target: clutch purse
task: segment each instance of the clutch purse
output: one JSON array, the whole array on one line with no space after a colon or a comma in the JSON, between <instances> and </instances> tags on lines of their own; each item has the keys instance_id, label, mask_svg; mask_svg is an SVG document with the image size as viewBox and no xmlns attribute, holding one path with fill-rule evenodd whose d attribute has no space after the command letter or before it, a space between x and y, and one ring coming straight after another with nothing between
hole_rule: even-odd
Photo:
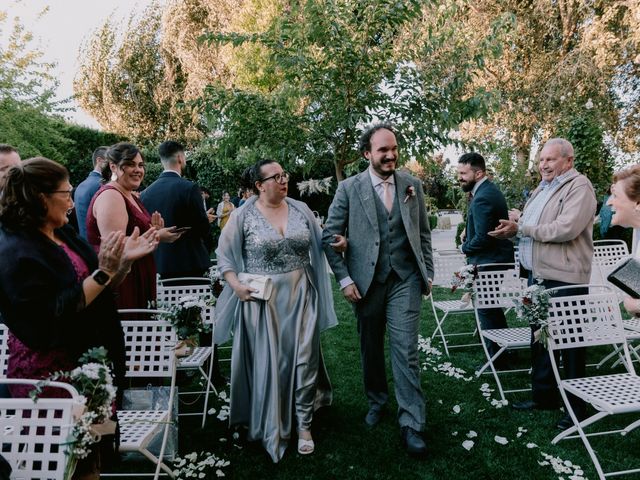
<instances>
[{"instance_id":1,"label":"clutch purse","mask_svg":"<svg viewBox=\"0 0 640 480\"><path fill-rule=\"evenodd\" d=\"M243 272L238 274L238 280L242 283L256 290L250 294L251 296L256 299L267 301L270 299L272 291L272 279L268 276L256 274L251 274Z\"/></svg>"},{"instance_id":2,"label":"clutch purse","mask_svg":"<svg viewBox=\"0 0 640 480\"><path fill-rule=\"evenodd\" d=\"M638 299L640 298L640 262L635 258L631 258L621 261L608 276L607 280L633 298Z\"/></svg>"}]
</instances>

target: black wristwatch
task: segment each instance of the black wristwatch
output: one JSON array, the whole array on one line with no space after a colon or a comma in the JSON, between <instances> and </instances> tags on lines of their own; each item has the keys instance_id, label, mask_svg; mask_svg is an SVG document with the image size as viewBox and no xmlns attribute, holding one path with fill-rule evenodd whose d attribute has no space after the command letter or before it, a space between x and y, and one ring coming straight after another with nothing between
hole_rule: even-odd
<instances>
[{"instance_id":1,"label":"black wristwatch","mask_svg":"<svg viewBox=\"0 0 640 480\"><path fill-rule=\"evenodd\" d=\"M110 283L111 279L111 276L104 271L99 269L97 269L92 273L92 277L95 282L102 286L106 286Z\"/></svg>"}]
</instances>

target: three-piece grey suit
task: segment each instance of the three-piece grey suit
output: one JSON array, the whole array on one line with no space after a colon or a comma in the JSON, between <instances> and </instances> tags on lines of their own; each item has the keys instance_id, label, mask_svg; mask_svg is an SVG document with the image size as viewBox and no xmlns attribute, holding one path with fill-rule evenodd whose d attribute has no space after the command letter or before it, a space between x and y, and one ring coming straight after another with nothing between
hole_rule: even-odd
<instances>
[{"instance_id":1,"label":"three-piece grey suit","mask_svg":"<svg viewBox=\"0 0 640 480\"><path fill-rule=\"evenodd\" d=\"M408 426L418 431L424 430L425 417L424 400L421 392L417 344L422 294L428 292L429 279L433 277L431 238L422 185L416 178L401 172L395 172L395 194L393 208L388 212L374 189L369 172L365 171L340 183L330 208L323 235L325 253L338 281L351 277L363 298L355 304L361 348L365 389L371 409L381 409L388 399L388 392L384 356L384 332L388 329L390 351L396 398L399 406L398 419L401 426ZM344 256L335 252L329 244L334 242L334 234L346 235L349 245Z\"/></svg>"}]
</instances>

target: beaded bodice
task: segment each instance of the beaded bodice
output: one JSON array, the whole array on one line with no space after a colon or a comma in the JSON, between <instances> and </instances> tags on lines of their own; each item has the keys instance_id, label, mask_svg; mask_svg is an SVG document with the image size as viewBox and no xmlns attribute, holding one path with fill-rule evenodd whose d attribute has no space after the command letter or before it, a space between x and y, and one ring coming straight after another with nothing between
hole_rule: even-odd
<instances>
[{"instance_id":1,"label":"beaded bodice","mask_svg":"<svg viewBox=\"0 0 640 480\"><path fill-rule=\"evenodd\" d=\"M284 237L270 224L254 204L248 206L244 221L244 237L243 254L246 272L259 274L284 273L307 267L310 262L309 252L310 244L310 230L304 217L294 206L289 205L287 226Z\"/></svg>"}]
</instances>

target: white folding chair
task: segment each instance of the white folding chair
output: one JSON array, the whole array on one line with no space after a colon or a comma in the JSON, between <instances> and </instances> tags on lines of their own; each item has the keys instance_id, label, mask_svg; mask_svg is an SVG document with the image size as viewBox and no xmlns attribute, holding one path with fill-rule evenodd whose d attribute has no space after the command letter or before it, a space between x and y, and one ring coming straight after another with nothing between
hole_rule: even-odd
<instances>
[{"instance_id":1,"label":"white folding chair","mask_svg":"<svg viewBox=\"0 0 640 480\"><path fill-rule=\"evenodd\" d=\"M507 350L529 348L531 336L531 327L524 327L493 329L483 329L481 323L478 310L483 309L502 308L507 311L515 306L515 302L519 300L522 296L524 285L513 263L503 263L499 264L488 264L478 266L478 274L474 284L474 304L476 320L476 325L479 331L487 361L475 374L480 375L490 368L499 390L501 398L505 402L505 393L528 391L530 389L503 389L500 379L499 374L528 371L528 369L497 370L494 361ZM492 341L498 345L499 349L494 355L490 355L486 341Z\"/></svg>"},{"instance_id":2,"label":"white folding chair","mask_svg":"<svg viewBox=\"0 0 640 480\"><path fill-rule=\"evenodd\" d=\"M214 330L214 306L207 306L201 310L203 322L211 328L211 346L199 346L194 348L190 355L178 359L177 370L198 370L205 383L205 391L189 391L179 392L179 395L205 395L202 413L202 428L204 428L207 415L209 395L212 390L217 396L217 391L212 382L214 346L213 340ZM212 298L213 294L209 279L202 277L185 277L180 278L160 280L157 289L157 299L158 305L172 306L178 303L179 299L187 295L195 295L207 302ZM184 413L180 415L201 415L198 413ZM206 372L204 368L208 361L208 369Z\"/></svg>"},{"instance_id":3,"label":"white folding chair","mask_svg":"<svg viewBox=\"0 0 640 480\"><path fill-rule=\"evenodd\" d=\"M471 314L473 311L473 306L471 302L466 304L459 300L434 300L432 291L427 297L431 304L434 317L436 322L436 326L431 336L432 340L438 334L444 347L445 352L449 357L449 348L459 348L480 345L476 342L463 344L450 344L446 337L465 336L474 336L478 331L448 333L444 334L443 325L449 314ZM433 285L447 288L451 288L454 274L466 265L466 258L463 254L456 250L439 250L434 252L433 256L434 266L434 274ZM440 316L437 311L441 312Z\"/></svg>"},{"instance_id":4,"label":"white folding chair","mask_svg":"<svg viewBox=\"0 0 640 480\"><path fill-rule=\"evenodd\" d=\"M65 390L71 398L40 398L36 403L30 398L0 398L0 439L1 453L10 465L12 469L11 479L51 480L52 479L63 479L69 458L66 454L68 438L75 421L74 414L80 414L84 407L76 389L68 383L52 382L47 386ZM0 379L0 385L36 385L39 380L15 379Z\"/></svg>"},{"instance_id":5,"label":"white folding chair","mask_svg":"<svg viewBox=\"0 0 640 480\"><path fill-rule=\"evenodd\" d=\"M626 242L622 240L599 240L593 242L594 250L592 264L592 271L590 284L595 285L604 285L608 283L607 277L619 262L626 259L630 256Z\"/></svg>"},{"instance_id":6,"label":"white folding chair","mask_svg":"<svg viewBox=\"0 0 640 480\"><path fill-rule=\"evenodd\" d=\"M9 355L8 346L8 336L9 330L7 326L0 323L0 378L6 378L6 374L8 366Z\"/></svg>"},{"instance_id":7,"label":"white folding chair","mask_svg":"<svg viewBox=\"0 0 640 480\"><path fill-rule=\"evenodd\" d=\"M176 372L175 349L177 338L171 323L159 320L125 320L121 322L124 333L126 356L126 378L161 378L170 379L170 394L166 410L121 410L117 412L120 428L120 452L139 452L156 465L155 474L135 473L136 477L153 475L155 480L159 477L161 468L170 478L175 478L172 469L163 462L168 437L174 398ZM157 457L148 450L149 443L161 430L163 434L160 451ZM150 313L161 313L158 311L146 310ZM121 476L119 473L109 476Z\"/></svg>"},{"instance_id":8,"label":"white folding chair","mask_svg":"<svg viewBox=\"0 0 640 480\"><path fill-rule=\"evenodd\" d=\"M634 421L625 428L611 431L585 433L585 428L608 416L640 411L640 380L633 368L622 322L617 296L611 287L602 285L584 285L589 288L589 293L585 295L551 297L549 310L548 345L552 368L567 411L574 422L574 426L557 435L552 441L553 445L563 439L580 438L585 446L600 478L640 472L640 468L605 473L596 454L589 441L589 437L617 433L626 434L640 425L640 421ZM620 373L563 380L560 376L554 353L559 350L603 345L611 345L621 349L625 358L626 373ZM587 419L579 420L568 400L567 394L572 394L593 406L598 411ZM548 291L552 294L576 286L555 288Z\"/></svg>"}]
</instances>

